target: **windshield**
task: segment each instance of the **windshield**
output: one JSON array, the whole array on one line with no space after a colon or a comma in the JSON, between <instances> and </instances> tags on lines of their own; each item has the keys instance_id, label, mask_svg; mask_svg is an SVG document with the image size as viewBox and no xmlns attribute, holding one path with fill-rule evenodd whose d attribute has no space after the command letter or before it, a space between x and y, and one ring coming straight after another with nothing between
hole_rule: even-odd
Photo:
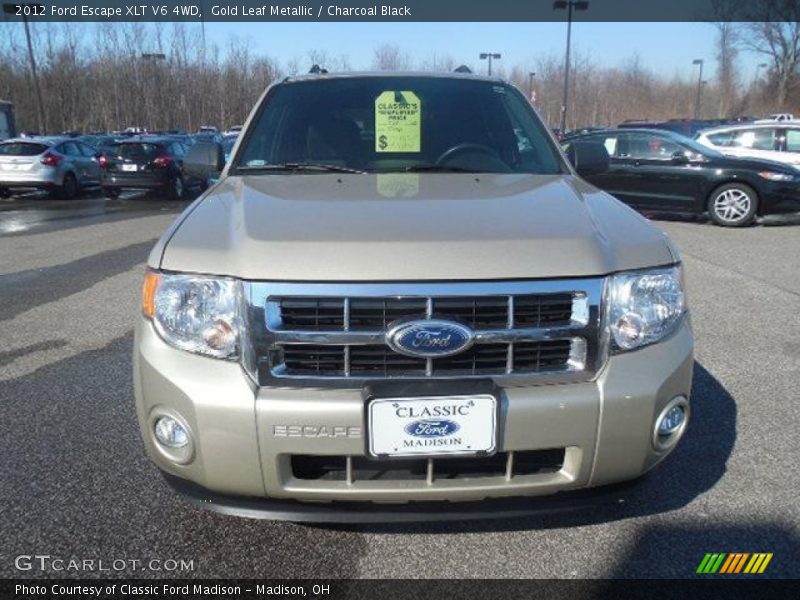
<instances>
[{"instance_id":1,"label":"windshield","mask_svg":"<svg viewBox=\"0 0 800 600\"><path fill-rule=\"evenodd\" d=\"M278 86L272 90L248 130L233 165L233 172L277 172L265 167L277 165L323 165L369 172L438 171L555 174L564 172L564 167L545 129L525 99L514 88L497 82L452 78L390 76L386 77L358 77L297 82Z\"/></svg>"}]
</instances>

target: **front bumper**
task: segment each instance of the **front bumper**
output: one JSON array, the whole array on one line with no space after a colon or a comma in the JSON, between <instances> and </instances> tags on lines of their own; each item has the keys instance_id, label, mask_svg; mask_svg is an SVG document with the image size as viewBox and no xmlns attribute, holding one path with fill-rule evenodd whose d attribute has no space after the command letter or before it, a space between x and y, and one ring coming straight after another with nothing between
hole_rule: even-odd
<instances>
[{"instance_id":1,"label":"front bumper","mask_svg":"<svg viewBox=\"0 0 800 600\"><path fill-rule=\"evenodd\" d=\"M565 448L564 464L558 471L519 476L473 477L447 479L334 481L296 478L291 465L291 455L365 456L364 401L360 390L307 388L258 388L237 363L199 357L167 346L144 318L137 327L134 357L134 372L137 412L147 453L163 472L184 481L181 490L208 500L219 509L245 501L245 509L236 514L250 514L267 499L280 505L282 501L405 503L412 502L469 501L520 496L540 496L631 480L650 470L670 452L656 450L652 440L655 418L675 396L689 397L693 364L693 340L688 317L669 339L637 351L611 357L593 382L503 388L500 397L503 426L499 430L498 451L505 452ZM191 461L177 465L157 446L152 434L152 419L157 414L176 414L187 424L195 444ZM319 435L322 429L347 433L340 435ZM335 505L310 513L335 513ZM460 511L448 502L443 510ZM332 520L310 516L307 520Z\"/></svg>"},{"instance_id":2,"label":"front bumper","mask_svg":"<svg viewBox=\"0 0 800 600\"><path fill-rule=\"evenodd\" d=\"M780 214L786 214L800 212L800 184L796 183L792 183L770 182L766 187L762 195L762 202L757 213L761 215Z\"/></svg>"},{"instance_id":3,"label":"front bumper","mask_svg":"<svg viewBox=\"0 0 800 600\"><path fill-rule=\"evenodd\" d=\"M533 498L523 497L490 499L476 502L411 502L403 505L359 502L304 502L292 500L238 496L213 492L188 480L161 471L165 481L195 507L224 515L250 518L315 523L382 523L445 522L516 518L569 513L606 506L613 506L625 501L627 495L632 492L639 480L594 488L571 491Z\"/></svg>"}]
</instances>

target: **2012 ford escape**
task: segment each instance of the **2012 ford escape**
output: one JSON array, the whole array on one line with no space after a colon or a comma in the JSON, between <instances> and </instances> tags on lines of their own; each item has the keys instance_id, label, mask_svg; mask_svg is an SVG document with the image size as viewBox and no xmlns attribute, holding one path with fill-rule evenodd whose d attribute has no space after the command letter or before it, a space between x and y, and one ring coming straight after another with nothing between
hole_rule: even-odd
<instances>
[{"instance_id":1,"label":"2012 ford escape","mask_svg":"<svg viewBox=\"0 0 800 600\"><path fill-rule=\"evenodd\" d=\"M134 351L136 406L147 453L174 486L204 507L238 514L302 520L412 518L434 514L486 513L502 498L552 495L550 506L568 505L576 490L637 478L665 458L684 433L689 419L693 345L679 255L673 244L645 219L577 175L607 168L608 157L603 146L575 143L567 160L520 91L499 80L463 74L321 74L287 79L270 87L255 107L226 166L218 145L197 143L184 165L201 179L220 173L220 182L191 204L163 236L149 257Z\"/></svg>"}]
</instances>

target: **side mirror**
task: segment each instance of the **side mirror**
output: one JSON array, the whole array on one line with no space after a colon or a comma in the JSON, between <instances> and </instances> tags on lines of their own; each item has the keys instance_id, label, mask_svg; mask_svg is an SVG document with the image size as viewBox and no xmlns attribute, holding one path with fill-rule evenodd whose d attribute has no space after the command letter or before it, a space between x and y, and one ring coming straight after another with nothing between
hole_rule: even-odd
<instances>
[{"instance_id":1,"label":"side mirror","mask_svg":"<svg viewBox=\"0 0 800 600\"><path fill-rule=\"evenodd\" d=\"M183 170L185 174L191 177L205 181L211 178L218 177L225 165L224 151L221 144L214 142L206 142L204 141L193 144L183 161Z\"/></svg>"},{"instance_id":2,"label":"side mirror","mask_svg":"<svg viewBox=\"0 0 800 600\"><path fill-rule=\"evenodd\" d=\"M609 155L604 145L598 142L589 142L573 141L567 149L567 157L570 162L578 173L581 176L604 173L608 171L610 164L610 160Z\"/></svg>"},{"instance_id":3,"label":"side mirror","mask_svg":"<svg viewBox=\"0 0 800 600\"><path fill-rule=\"evenodd\" d=\"M674 164L689 164L689 158L684 150L680 150L672 153L671 159Z\"/></svg>"}]
</instances>

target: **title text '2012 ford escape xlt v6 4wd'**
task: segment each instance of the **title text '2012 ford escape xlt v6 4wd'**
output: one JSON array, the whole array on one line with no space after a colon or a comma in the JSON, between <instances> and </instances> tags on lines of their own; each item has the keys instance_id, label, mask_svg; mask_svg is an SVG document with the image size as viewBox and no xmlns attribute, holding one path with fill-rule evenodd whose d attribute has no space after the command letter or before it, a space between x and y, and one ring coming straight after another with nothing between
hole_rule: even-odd
<instances>
[{"instance_id":1,"label":"title text '2012 ford escape xlt v6 4wd'","mask_svg":"<svg viewBox=\"0 0 800 600\"><path fill-rule=\"evenodd\" d=\"M193 203L164 235L150 254L134 350L137 413L147 452L172 485L207 508L238 514L304 520L370 520L498 514L504 502L568 506L581 489L637 478L662 460L681 438L688 422L693 350L679 255L669 240L641 216L576 176L607 167L609 157L601 145L573 144L568 163L521 92L500 80L465 75L381 74L305 75L270 86L252 113L226 166L218 145L197 143L184 165L202 179L222 172L220 182Z\"/></svg>"}]
</instances>

